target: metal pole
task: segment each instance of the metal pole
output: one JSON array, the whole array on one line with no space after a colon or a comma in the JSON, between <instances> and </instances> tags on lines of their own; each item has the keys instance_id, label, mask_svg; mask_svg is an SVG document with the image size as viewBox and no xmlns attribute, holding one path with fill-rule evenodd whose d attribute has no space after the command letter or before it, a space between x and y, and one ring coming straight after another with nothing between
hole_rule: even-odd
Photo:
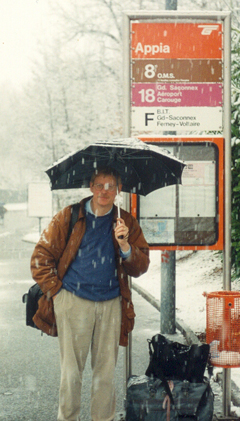
<instances>
[{"instance_id":1,"label":"metal pole","mask_svg":"<svg viewBox=\"0 0 240 421\"><path fill-rule=\"evenodd\" d=\"M130 65L129 50L130 28L130 20L127 15L123 15L123 78L123 90L124 88L123 97L123 134L125 138L130 136L130 86ZM127 382L129 377L132 373L132 336L131 332L128 336L128 345L125 349L125 353L124 364L125 368L124 385L125 394L127 390ZM129 194L123 193L123 208L129 211L130 207L130 201ZM131 289L131 280L129 277L129 285Z\"/></svg>"},{"instance_id":2,"label":"metal pole","mask_svg":"<svg viewBox=\"0 0 240 421\"><path fill-rule=\"evenodd\" d=\"M223 290L231 290L231 35L231 18L230 14L224 19L224 100L224 131L223 133L225 141L225 191L224 212L225 216L224 231L224 235L225 239L224 244L224 262L223 266L224 270L223 277ZM230 416L231 400L231 369L227 369L223 368L223 416Z\"/></svg>"},{"instance_id":3,"label":"metal pole","mask_svg":"<svg viewBox=\"0 0 240 421\"><path fill-rule=\"evenodd\" d=\"M175 305L175 252L164 250L161 254L161 326L161 334L174 334L176 330Z\"/></svg>"},{"instance_id":4,"label":"metal pole","mask_svg":"<svg viewBox=\"0 0 240 421\"><path fill-rule=\"evenodd\" d=\"M166 0L165 5L165 9L168 10L177 10L177 0Z\"/></svg>"},{"instance_id":5,"label":"metal pole","mask_svg":"<svg viewBox=\"0 0 240 421\"><path fill-rule=\"evenodd\" d=\"M161 319L160 328L162 334L174 334L176 330L175 319L176 321L175 312L175 302L176 280L175 282L176 274L176 251L168 251L166 250L161 252ZM177 10L177 0L165 0L165 10ZM172 135L177 133L173 132ZM166 134L171 134L167 132Z\"/></svg>"},{"instance_id":6,"label":"metal pole","mask_svg":"<svg viewBox=\"0 0 240 421\"><path fill-rule=\"evenodd\" d=\"M130 17L124 14L123 17L123 32L122 30L123 36L123 137L129 137L131 132L130 125L130 109L131 97L130 74L130 59L129 55L130 25Z\"/></svg>"},{"instance_id":7,"label":"metal pole","mask_svg":"<svg viewBox=\"0 0 240 421\"><path fill-rule=\"evenodd\" d=\"M230 416L231 406L231 369L227 369L223 368L223 390L222 397L223 401L222 402L223 416L227 416L228 417Z\"/></svg>"},{"instance_id":8,"label":"metal pole","mask_svg":"<svg viewBox=\"0 0 240 421\"><path fill-rule=\"evenodd\" d=\"M39 234L40 236L42 232L41 221L41 219L43 218L39 217Z\"/></svg>"},{"instance_id":9,"label":"metal pole","mask_svg":"<svg viewBox=\"0 0 240 421\"><path fill-rule=\"evenodd\" d=\"M225 20L224 30L225 34L224 41L224 82L223 86L224 92L223 92L225 100L224 107L224 132L223 132L225 143L225 196L224 205L225 217L224 232L225 236L224 247L224 290L231 290L231 56L230 58L231 50L230 27L230 15Z\"/></svg>"}]
</instances>

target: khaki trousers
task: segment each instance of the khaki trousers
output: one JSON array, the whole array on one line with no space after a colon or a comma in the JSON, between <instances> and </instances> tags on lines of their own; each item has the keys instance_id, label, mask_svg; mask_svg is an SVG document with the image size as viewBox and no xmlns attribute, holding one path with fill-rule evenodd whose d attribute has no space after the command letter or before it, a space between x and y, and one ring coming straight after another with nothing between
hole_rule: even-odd
<instances>
[{"instance_id":1,"label":"khaki trousers","mask_svg":"<svg viewBox=\"0 0 240 421\"><path fill-rule=\"evenodd\" d=\"M63 288L54 300L54 307L58 331L58 335L60 348L61 368L61 379L59 397L58 421L79 421L81 394L82 376L89 350L91 348L92 383L91 396L91 416L93 421L110 421L114 419L115 409L115 397L114 374L117 361L121 323L121 308L120 297L108 301L100 302L91 301L78 297Z\"/></svg>"}]
</instances>

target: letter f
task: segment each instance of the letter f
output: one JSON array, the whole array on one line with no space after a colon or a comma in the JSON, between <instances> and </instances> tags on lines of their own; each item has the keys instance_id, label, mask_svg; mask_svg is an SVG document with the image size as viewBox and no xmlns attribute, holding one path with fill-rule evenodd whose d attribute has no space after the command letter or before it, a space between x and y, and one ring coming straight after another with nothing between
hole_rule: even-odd
<instances>
[{"instance_id":1,"label":"letter f","mask_svg":"<svg viewBox=\"0 0 240 421\"><path fill-rule=\"evenodd\" d=\"M155 119L148 117L152 115L154 116L154 113L145 113L145 126L148 126L148 121L152 121Z\"/></svg>"}]
</instances>

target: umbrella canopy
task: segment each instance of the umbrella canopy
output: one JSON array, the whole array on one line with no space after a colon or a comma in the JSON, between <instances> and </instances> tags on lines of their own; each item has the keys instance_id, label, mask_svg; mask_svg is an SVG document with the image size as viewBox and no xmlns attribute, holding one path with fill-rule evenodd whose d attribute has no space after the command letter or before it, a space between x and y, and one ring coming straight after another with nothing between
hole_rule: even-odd
<instances>
[{"instance_id":1,"label":"umbrella canopy","mask_svg":"<svg viewBox=\"0 0 240 421\"><path fill-rule=\"evenodd\" d=\"M122 183L122 191L126 192L139 194L145 196L156 189L175 184L181 183L181 176L185 164L176 158L167 150L154 145L150 145L136 138L131 138L127 139L118 139L102 141L98 141L74 153L67 155L58 161L46 171L51 181L51 190L89 187L89 183L93 172L101 168L108 167L115 169L121 177Z\"/></svg>"}]
</instances>

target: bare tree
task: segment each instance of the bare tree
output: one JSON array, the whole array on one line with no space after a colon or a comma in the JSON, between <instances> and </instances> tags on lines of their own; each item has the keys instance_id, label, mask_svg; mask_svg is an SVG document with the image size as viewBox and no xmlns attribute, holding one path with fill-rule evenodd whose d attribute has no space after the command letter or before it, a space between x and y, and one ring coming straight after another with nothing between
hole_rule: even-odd
<instances>
[{"instance_id":1,"label":"bare tree","mask_svg":"<svg viewBox=\"0 0 240 421\"><path fill-rule=\"evenodd\" d=\"M39 42L39 52L38 61L33 64L33 78L25 87L24 92L19 94L18 98L13 98L9 106L5 102L4 109L0 114L0 120L3 124L0 128L0 142L4 144L6 137L11 148L12 155L22 159L25 164L21 173L25 174L24 168L28 168L26 180L30 171L33 177L40 174L44 174L44 169L54 161L67 153L84 145L97 138L118 137L122 136L122 11L127 10L144 10L165 9L165 0L154 1L148 0L88 0L87 4L82 0L57 1L51 0L54 20L53 24L57 27L54 38ZM178 10L227 10L231 8L236 16L239 16L239 0L218 0L211 2L204 0L178 0ZM8 124L8 115L10 111L15 124Z\"/></svg>"}]
</instances>

